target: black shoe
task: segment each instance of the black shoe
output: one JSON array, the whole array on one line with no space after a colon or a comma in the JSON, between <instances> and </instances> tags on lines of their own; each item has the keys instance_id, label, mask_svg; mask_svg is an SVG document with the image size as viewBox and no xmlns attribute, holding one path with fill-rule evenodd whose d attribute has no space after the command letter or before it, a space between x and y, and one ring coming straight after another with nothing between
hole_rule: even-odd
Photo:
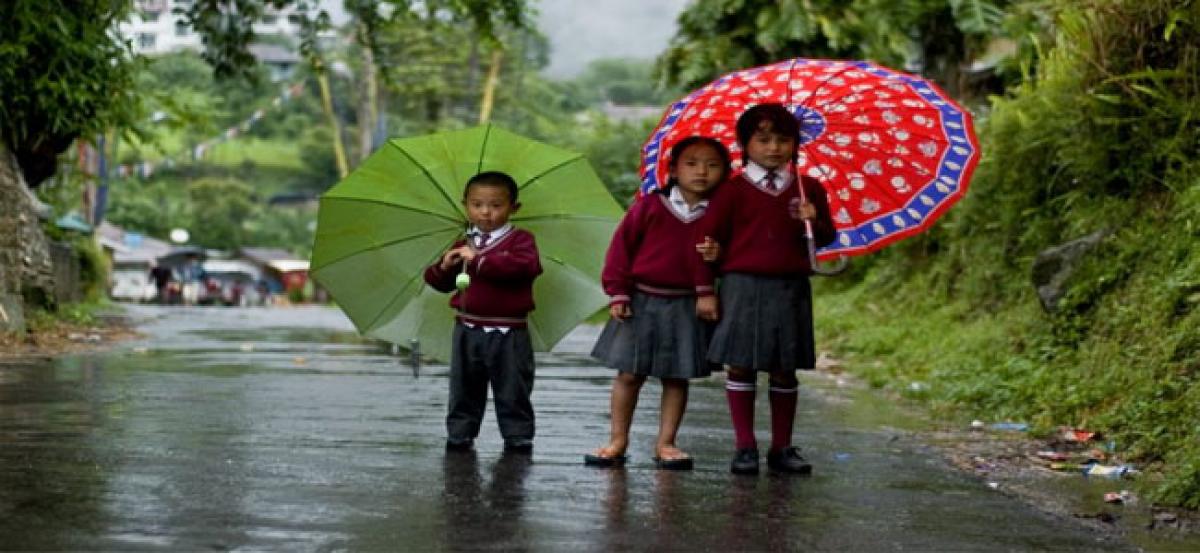
<instances>
[{"instance_id":1,"label":"black shoe","mask_svg":"<svg viewBox=\"0 0 1200 553\"><path fill-rule=\"evenodd\" d=\"M504 451L514 453L532 453L533 447L533 441L528 439L514 439L512 440L506 440L504 446Z\"/></svg>"},{"instance_id":2,"label":"black shoe","mask_svg":"<svg viewBox=\"0 0 1200 553\"><path fill-rule=\"evenodd\" d=\"M781 450L772 450L768 452L767 459L768 466L772 471L802 475L811 475L812 471L812 466L800 453L799 448L793 447L788 447Z\"/></svg>"},{"instance_id":3,"label":"black shoe","mask_svg":"<svg viewBox=\"0 0 1200 553\"><path fill-rule=\"evenodd\" d=\"M447 438L445 446L446 451L469 451L473 449L473 439L468 438L466 439Z\"/></svg>"},{"instance_id":4,"label":"black shoe","mask_svg":"<svg viewBox=\"0 0 1200 553\"><path fill-rule=\"evenodd\" d=\"M751 448L746 448L737 450L730 466L731 472L735 474L752 475L758 474L759 470L759 455L757 449Z\"/></svg>"}]
</instances>

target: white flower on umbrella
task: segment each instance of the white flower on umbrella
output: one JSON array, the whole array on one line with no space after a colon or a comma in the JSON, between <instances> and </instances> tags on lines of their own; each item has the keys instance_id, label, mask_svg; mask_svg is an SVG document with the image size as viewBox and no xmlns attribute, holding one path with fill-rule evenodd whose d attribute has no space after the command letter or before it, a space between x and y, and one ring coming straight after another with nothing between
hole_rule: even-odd
<instances>
[{"instance_id":1,"label":"white flower on umbrella","mask_svg":"<svg viewBox=\"0 0 1200 553\"><path fill-rule=\"evenodd\" d=\"M808 176L815 178L821 181L828 181L836 177L837 171L832 167L826 164L821 164L810 168L807 172Z\"/></svg>"},{"instance_id":2,"label":"white flower on umbrella","mask_svg":"<svg viewBox=\"0 0 1200 553\"><path fill-rule=\"evenodd\" d=\"M835 86L843 86L847 83L846 82L843 78L839 77L834 77L836 78L830 79L829 83Z\"/></svg>"},{"instance_id":3,"label":"white flower on umbrella","mask_svg":"<svg viewBox=\"0 0 1200 553\"><path fill-rule=\"evenodd\" d=\"M971 151L966 148L961 146L955 146L954 145L953 150L956 154L962 155L966 155Z\"/></svg>"},{"instance_id":4,"label":"white flower on umbrella","mask_svg":"<svg viewBox=\"0 0 1200 553\"><path fill-rule=\"evenodd\" d=\"M730 90L730 94L737 95L741 94L747 91L747 87L743 86L739 86L734 88Z\"/></svg>"},{"instance_id":5,"label":"white flower on umbrella","mask_svg":"<svg viewBox=\"0 0 1200 553\"><path fill-rule=\"evenodd\" d=\"M909 207L906 211L910 218L916 221L919 221L923 218L920 212Z\"/></svg>"},{"instance_id":6,"label":"white flower on umbrella","mask_svg":"<svg viewBox=\"0 0 1200 553\"><path fill-rule=\"evenodd\" d=\"M818 151L827 156L833 156L837 155L837 150L836 150L827 144L822 144L817 147Z\"/></svg>"},{"instance_id":7,"label":"white flower on umbrella","mask_svg":"<svg viewBox=\"0 0 1200 553\"><path fill-rule=\"evenodd\" d=\"M901 128L893 128L888 131L892 136L898 140L903 141L907 141L911 136L909 132Z\"/></svg>"},{"instance_id":8,"label":"white flower on umbrella","mask_svg":"<svg viewBox=\"0 0 1200 553\"><path fill-rule=\"evenodd\" d=\"M892 98L893 95L891 93L881 90L875 90L875 94L878 99L884 99L884 100Z\"/></svg>"},{"instance_id":9,"label":"white flower on umbrella","mask_svg":"<svg viewBox=\"0 0 1200 553\"><path fill-rule=\"evenodd\" d=\"M851 192L847 189L843 187L838 189L835 194L840 201L844 202L848 202L851 198Z\"/></svg>"},{"instance_id":10,"label":"white flower on umbrella","mask_svg":"<svg viewBox=\"0 0 1200 553\"><path fill-rule=\"evenodd\" d=\"M760 80L757 80L750 83L750 85L754 87L759 88L766 86L767 86L768 83L764 81Z\"/></svg>"},{"instance_id":11,"label":"white flower on umbrella","mask_svg":"<svg viewBox=\"0 0 1200 553\"><path fill-rule=\"evenodd\" d=\"M801 150L802 151L797 152L796 159L796 165L801 166L807 165L808 161L808 155L805 151Z\"/></svg>"},{"instance_id":12,"label":"white flower on umbrella","mask_svg":"<svg viewBox=\"0 0 1200 553\"><path fill-rule=\"evenodd\" d=\"M873 88L873 85L867 84L857 84L851 86L851 90L856 93L860 93L869 90Z\"/></svg>"},{"instance_id":13,"label":"white flower on umbrella","mask_svg":"<svg viewBox=\"0 0 1200 553\"><path fill-rule=\"evenodd\" d=\"M710 118L717 112L713 109L709 108L702 111L699 116L704 119Z\"/></svg>"},{"instance_id":14,"label":"white flower on umbrella","mask_svg":"<svg viewBox=\"0 0 1200 553\"><path fill-rule=\"evenodd\" d=\"M882 163L878 160L869 160L863 167L863 172L868 175L878 175L882 174Z\"/></svg>"},{"instance_id":15,"label":"white flower on umbrella","mask_svg":"<svg viewBox=\"0 0 1200 553\"><path fill-rule=\"evenodd\" d=\"M907 155L911 152L908 148L901 144L897 144L893 149L893 153L897 155Z\"/></svg>"},{"instance_id":16,"label":"white flower on umbrella","mask_svg":"<svg viewBox=\"0 0 1200 553\"><path fill-rule=\"evenodd\" d=\"M892 221L893 225L899 228L903 228L907 226L907 223L898 215L892 215Z\"/></svg>"},{"instance_id":17,"label":"white flower on umbrella","mask_svg":"<svg viewBox=\"0 0 1200 553\"><path fill-rule=\"evenodd\" d=\"M960 169L961 169L961 165L955 162L951 161L947 161L945 164L946 167L952 170L956 171Z\"/></svg>"},{"instance_id":18,"label":"white flower on umbrella","mask_svg":"<svg viewBox=\"0 0 1200 553\"><path fill-rule=\"evenodd\" d=\"M878 222L872 223L872 228L875 233L879 235L885 234L886 230L884 226Z\"/></svg>"},{"instance_id":19,"label":"white flower on umbrella","mask_svg":"<svg viewBox=\"0 0 1200 553\"><path fill-rule=\"evenodd\" d=\"M855 79L861 79L866 77L866 74L857 70L853 70L855 71L850 71L845 73L844 75L850 78Z\"/></svg>"},{"instance_id":20,"label":"white flower on umbrella","mask_svg":"<svg viewBox=\"0 0 1200 553\"><path fill-rule=\"evenodd\" d=\"M932 128L934 124L933 120L923 115L917 114L912 117L913 122L918 125L923 126L927 128Z\"/></svg>"},{"instance_id":21,"label":"white flower on umbrella","mask_svg":"<svg viewBox=\"0 0 1200 553\"><path fill-rule=\"evenodd\" d=\"M848 224L852 222L852 219L848 211L844 208L840 208L834 218L836 223L844 224Z\"/></svg>"},{"instance_id":22,"label":"white flower on umbrella","mask_svg":"<svg viewBox=\"0 0 1200 553\"><path fill-rule=\"evenodd\" d=\"M905 165L904 161L899 158L892 157L888 161L888 165L893 168L898 169L903 168Z\"/></svg>"},{"instance_id":23,"label":"white flower on umbrella","mask_svg":"<svg viewBox=\"0 0 1200 553\"><path fill-rule=\"evenodd\" d=\"M847 178L849 181L850 187L856 190L863 190L866 185L866 181L864 175L860 173L847 173Z\"/></svg>"},{"instance_id":24,"label":"white flower on umbrella","mask_svg":"<svg viewBox=\"0 0 1200 553\"><path fill-rule=\"evenodd\" d=\"M716 133L722 133L728 129L727 125L723 123L715 123L711 128L711 132Z\"/></svg>"},{"instance_id":25,"label":"white flower on umbrella","mask_svg":"<svg viewBox=\"0 0 1200 553\"><path fill-rule=\"evenodd\" d=\"M897 175L892 178L890 182L891 186L898 192L903 193L907 193L911 191L911 189L906 180L903 176Z\"/></svg>"},{"instance_id":26,"label":"white flower on umbrella","mask_svg":"<svg viewBox=\"0 0 1200 553\"><path fill-rule=\"evenodd\" d=\"M910 98L906 98L902 100L902 104L907 107L914 108L919 108L923 107L922 102Z\"/></svg>"},{"instance_id":27,"label":"white flower on umbrella","mask_svg":"<svg viewBox=\"0 0 1200 553\"><path fill-rule=\"evenodd\" d=\"M885 101L877 101L873 104L878 108L883 109L889 109L897 107L897 105L895 102Z\"/></svg>"},{"instance_id":28,"label":"white flower on umbrella","mask_svg":"<svg viewBox=\"0 0 1200 553\"><path fill-rule=\"evenodd\" d=\"M784 72L780 72L775 78L774 80L777 82L783 82L788 81L790 77L788 73Z\"/></svg>"},{"instance_id":29,"label":"white flower on umbrella","mask_svg":"<svg viewBox=\"0 0 1200 553\"><path fill-rule=\"evenodd\" d=\"M879 138L876 134L868 132L862 132L857 135L857 139L859 143L866 145L873 144L879 142Z\"/></svg>"},{"instance_id":30,"label":"white flower on umbrella","mask_svg":"<svg viewBox=\"0 0 1200 553\"><path fill-rule=\"evenodd\" d=\"M923 194L919 198L922 203L927 206L931 207L937 204L933 199L928 196Z\"/></svg>"},{"instance_id":31,"label":"white flower on umbrella","mask_svg":"<svg viewBox=\"0 0 1200 553\"><path fill-rule=\"evenodd\" d=\"M859 115L854 118L853 121L858 124L863 125L870 125L871 121L870 117L864 114L863 115Z\"/></svg>"},{"instance_id":32,"label":"white flower on umbrella","mask_svg":"<svg viewBox=\"0 0 1200 553\"><path fill-rule=\"evenodd\" d=\"M937 144L931 141L926 141L919 143L918 148L922 154L928 157L932 157L936 156L938 149Z\"/></svg>"},{"instance_id":33,"label":"white flower on umbrella","mask_svg":"<svg viewBox=\"0 0 1200 553\"><path fill-rule=\"evenodd\" d=\"M831 136L831 140L838 146L843 148L849 146L852 142L852 137L846 134L842 133L836 133Z\"/></svg>"}]
</instances>

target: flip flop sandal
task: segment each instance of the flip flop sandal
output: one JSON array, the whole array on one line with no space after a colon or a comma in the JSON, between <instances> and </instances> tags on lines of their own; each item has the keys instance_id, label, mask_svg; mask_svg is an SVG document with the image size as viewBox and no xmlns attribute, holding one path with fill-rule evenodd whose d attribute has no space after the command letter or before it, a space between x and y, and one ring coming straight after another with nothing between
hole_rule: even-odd
<instances>
[{"instance_id":1,"label":"flip flop sandal","mask_svg":"<svg viewBox=\"0 0 1200 553\"><path fill-rule=\"evenodd\" d=\"M584 465L589 466L604 468L623 466L628 459L628 456L624 454L612 456L606 456L591 454L585 454L584 459Z\"/></svg>"},{"instance_id":2,"label":"flip flop sandal","mask_svg":"<svg viewBox=\"0 0 1200 553\"><path fill-rule=\"evenodd\" d=\"M661 470L677 470L681 471L692 470L694 465L694 460L690 457L684 457L671 459L667 459L659 457L654 457L653 459L657 468Z\"/></svg>"}]
</instances>

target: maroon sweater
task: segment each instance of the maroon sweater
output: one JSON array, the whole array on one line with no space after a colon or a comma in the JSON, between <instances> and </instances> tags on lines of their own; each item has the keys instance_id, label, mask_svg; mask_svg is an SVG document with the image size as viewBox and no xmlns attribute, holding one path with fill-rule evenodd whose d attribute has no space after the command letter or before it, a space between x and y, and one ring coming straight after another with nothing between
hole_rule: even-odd
<instances>
[{"instance_id":1,"label":"maroon sweater","mask_svg":"<svg viewBox=\"0 0 1200 553\"><path fill-rule=\"evenodd\" d=\"M715 264L705 263L696 252L689 256L697 295L712 295L716 274L734 272L775 277L812 274L808 256L804 221L791 217L790 206L800 201L795 180L781 192L774 193L761 189L740 174L715 189L705 214L693 227L693 243L700 243L705 236L710 236L721 245L721 256ZM832 243L836 234L825 191L817 180L803 175L800 179L809 201L816 207L817 217L812 221L817 248Z\"/></svg>"},{"instance_id":2,"label":"maroon sweater","mask_svg":"<svg viewBox=\"0 0 1200 553\"><path fill-rule=\"evenodd\" d=\"M610 304L627 303L635 289L649 294L663 296L693 295L693 279L689 270L690 259L695 252L691 229L699 218L684 219L667 205L668 198L659 192L639 198L630 208L615 231L606 256L602 279L604 289L611 299Z\"/></svg>"},{"instance_id":3,"label":"maroon sweater","mask_svg":"<svg viewBox=\"0 0 1200 553\"><path fill-rule=\"evenodd\" d=\"M469 323L490 326L524 327L526 314L534 309L532 286L535 278L542 273L538 252L533 235L527 231L514 228L498 240L478 251L477 257L467 265L467 273L471 278L469 287L452 295L449 305L458 311L458 320ZM455 278L462 270L462 262L447 270L441 270L440 259L425 270L424 279L431 287L442 292L455 292ZM464 238L454 243L451 250L467 243Z\"/></svg>"}]
</instances>

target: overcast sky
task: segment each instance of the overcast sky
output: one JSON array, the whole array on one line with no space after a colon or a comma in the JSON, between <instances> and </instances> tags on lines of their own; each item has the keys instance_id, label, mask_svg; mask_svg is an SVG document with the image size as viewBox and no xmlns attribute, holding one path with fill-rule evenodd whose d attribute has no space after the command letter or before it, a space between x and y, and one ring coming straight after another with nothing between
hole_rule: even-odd
<instances>
[{"instance_id":1,"label":"overcast sky","mask_svg":"<svg viewBox=\"0 0 1200 553\"><path fill-rule=\"evenodd\" d=\"M545 73L553 77L569 77L575 75L590 61L602 58L623 57L653 59L665 48L676 27L676 17L689 0L540 0L537 4L539 29L549 38L552 49L551 62Z\"/></svg>"},{"instance_id":2,"label":"overcast sky","mask_svg":"<svg viewBox=\"0 0 1200 553\"><path fill-rule=\"evenodd\" d=\"M552 48L551 61L546 73L553 77L571 77L578 73L588 62L596 59L618 57L652 59L662 52L676 28L676 17L690 0L536 0L532 3L538 11L537 24L549 40ZM343 23L347 17L341 0L319 0L320 5L328 10L335 24Z\"/></svg>"}]
</instances>

